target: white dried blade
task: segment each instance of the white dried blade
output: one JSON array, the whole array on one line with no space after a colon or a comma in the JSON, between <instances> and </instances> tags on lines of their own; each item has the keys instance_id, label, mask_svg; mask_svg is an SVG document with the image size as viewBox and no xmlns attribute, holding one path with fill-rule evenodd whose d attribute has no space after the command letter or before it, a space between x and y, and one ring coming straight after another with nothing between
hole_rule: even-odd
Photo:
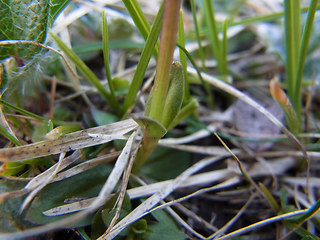
<instances>
[{"instance_id":1,"label":"white dried blade","mask_svg":"<svg viewBox=\"0 0 320 240\"><path fill-rule=\"evenodd\" d=\"M158 142L161 144L168 144L166 145L173 144L182 144L192 142L211 135L212 133L213 132L217 130L217 128L215 124L210 124L212 125L207 126L207 129L203 129L196 132L190 135L184 137L178 138L168 138L162 139Z\"/></svg>"},{"instance_id":2,"label":"white dried blade","mask_svg":"<svg viewBox=\"0 0 320 240\"><path fill-rule=\"evenodd\" d=\"M108 178L99 194L98 198L93 201L89 207L85 210L75 214L71 216L55 222L21 231L12 233L0 233L0 239L11 240L22 239L41 234L49 232L58 229L66 228L64 227L76 222L97 210L100 207L107 201L109 196L120 177L119 174L121 175L129 157L133 140L135 134L132 134L127 142L127 143L123 150L123 154L119 156L114 168Z\"/></svg>"},{"instance_id":3,"label":"white dried blade","mask_svg":"<svg viewBox=\"0 0 320 240\"><path fill-rule=\"evenodd\" d=\"M250 196L250 197L246 203L244 205L231 220L230 220L221 228L213 234L207 238L211 239L215 238L224 234L228 229L229 228L235 223L244 212L251 203L255 198L258 195L257 194Z\"/></svg>"},{"instance_id":4,"label":"white dried blade","mask_svg":"<svg viewBox=\"0 0 320 240\"><path fill-rule=\"evenodd\" d=\"M203 154L208 155L222 156L226 156L230 155L228 151L225 148L216 146L209 146L189 145L185 145L171 144L167 144L161 143L160 145L165 147L188 152ZM240 149L232 149L232 151L234 154L238 154L240 153Z\"/></svg>"},{"instance_id":5,"label":"white dried blade","mask_svg":"<svg viewBox=\"0 0 320 240\"><path fill-rule=\"evenodd\" d=\"M186 181L181 184L180 188L187 187L199 186L212 183L223 180L230 177L233 175L231 171L227 169L223 169L221 170L217 170L209 172L198 174L191 176ZM63 205L43 212L44 215L49 216L54 216L61 215L83 210L89 206L93 202L95 198L87 199L72 203ZM126 190L130 199L133 199L147 197L159 191L164 187L169 184L171 185L173 180L164 181L147 185Z\"/></svg>"},{"instance_id":6,"label":"white dried blade","mask_svg":"<svg viewBox=\"0 0 320 240\"><path fill-rule=\"evenodd\" d=\"M277 118L266 109L251 98L246 95L232 86L224 82L219 79L209 75L205 73L201 73L202 76L204 80L205 81L218 88L240 99L244 102L248 104L257 110L270 120L270 121L282 130L282 132L286 134L289 138L302 152L307 159L309 159L308 155L304 148L300 142L295 135L288 130ZM187 68L188 73L194 76L197 76L197 72L194 68L190 67Z\"/></svg>"},{"instance_id":7,"label":"white dried blade","mask_svg":"<svg viewBox=\"0 0 320 240\"><path fill-rule=\"evenodd\" d=\"M295 187L299 186L301 187L305 187L307 178L303 177L285 177L281 179L283 182L294 185ZM320 185L320 178L314 177L310 177L309 180L309 185L310 187L314 187L318 188Z\"/></svg>"},{"instance_id":8,"label":"white dried blade","mask_svg":"<svg viewBox=\"0 0 320 240\"><path fill-rule=\"evenodd\" d=\"M123 174L123 179L121 185L119 189L119 194L118 198L114 207L116 209L116 213L112 219L107 229L103 235L101 236L108 234L109 232L113 227L120 216L120 211L125 197L128 184L132 168L138 151L142 140L139 135L141 133L137 133L140 131L136 131L135 135L140 137L135 137L132 146L132 150L131 154L130 159Z\"/></svg>"},{"instance_id":9,"label":"white dried blade","mask_svg":"<svg viewBox=\"0 0 320 240\"><path fill-rule=\"evenodd\" d=\"M67 157L62 159L62 160L55 164L44 172L38 175L31 180L31 181L23 188L32 190L33 189L40 185L43 181L46 181L49 177L56 169L56 165L59 164L60 164L59 171L63 170L64 169L70 165L81 159L82 155L80 151L78 150L76 150L73 154Z\"/></svg>"},{"instance_id":10,"label":"white dried blade","mask_svg":"<svg viewBox=\"0 0 320 240\"><path fill-rule=\"evenodd\" d=\"M227 234L221 237L217 238L217 240L225 240L230 239L233 237L241 235L258 228L276 222L292 217L298 216L306 212L309 209L304 209L306 210L300 210L288 213L287 213L273 217L263 220L237 230Z\"/></svg>"},{"instance_id":11,"label":"white dried blade","mask_svg":"<svg viewBox=\"0 0 320 240\"><path fill-rule=\"evenodd\" d=\"M117 139L121 138L125 138L121 136L133 130L138 127L138 124L132 119L122 121L118 122L107 125L96 127L75 132L68 134L62 136L57 139L51 140L47 140L36 143L18 147L4 149L0 149L0 162L8 162L21 161L38 157L46 156L83 148L93 146Z\"/></svg>"},{"instance_id":12,"label":"white dried blade","mask_svg":"<svg viewBox=\"0 0 320 240\"><path fill-rule=\"evenodd\" d=\"M119 156L120 153L118 152L114 152L92 159L88 160L65 171L58 173L54 179L52 180L55 181L59 181L75 175L85 171L103 162L111 161L112 160Z\"/></svg>"},{"instance_id":13,"label":"white dried blade","mask_svg":"<svg viewBox=\"0 0 320 240\"><path fill-rule=\"evenodd\" d=\"M24 200L20 208L20 212L22 212L25 208L33 199L49 182L53 179L60 169L61 163L64 157L65 157L65 153L61 153L59 157L59 159L58 163L54 165L55 167L54 169L49 176L36 187Z\"/></svg>"},{"instance_id":14,"label":"white dried blade","mask_svg":"<svg viewBox=\"0 0 320 240\"><path fill-rule=\"evenodd\" d=\"M209 157L204 159L201 161L195 164L186 170L171 182L163 187L157 192L143 202L141 204L125 217L116 225L112 229L108 235L103 238L99 238L99 240L106 239L112 239L116 236L130 224L134 222L143 216L152 208L176 189L188 178L193 174L208 165L221 159L220 157L216 158Z\"/></svg>"},{"instance_id":15,"label":"white dried blade","mask_svg":"<svg viewBox=\"0 0 320 240\"><path fill-rule=\"evenodd\" d=\"M241 171L238 171L238 167L234 161L230 161L227 169L218 170L197 174L191 176L182 183L179 188L200 186L209 184L226 179L231 178L236 175L241 175ZM127 190L127 193L130 199L133 199L147 197L159 191L163 188L168 185L172 185L173 179L134 188ZM44 215L50 216L54 216L61 215L83 210L89 206L95 198L87 199L60 206L43 212ZM281 175L293 166L294 166L295 162L293 159L287 158L285 159L281 158L273 161L269 161L270 167L274 169L274 173L273 171L272 174ZM266 167L261 163L257 163L252 166L248 172L252 177L269 176L271 173L267 171L260 172Z\"/></svg>"}]
</instances>

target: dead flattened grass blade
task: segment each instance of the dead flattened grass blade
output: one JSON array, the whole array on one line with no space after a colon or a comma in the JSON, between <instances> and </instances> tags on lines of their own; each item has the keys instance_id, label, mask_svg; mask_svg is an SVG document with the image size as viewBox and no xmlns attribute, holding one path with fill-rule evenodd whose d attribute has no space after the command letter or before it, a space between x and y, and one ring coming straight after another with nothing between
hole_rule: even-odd
<instances>
[{"instance_id":1,"label":"dead flattened grass blade","mask_svg":"<svg viewBox=\"0 0 320 240\"><path fill-rule=\"evenodd\" d=\"M21 161L34 158L46 156L83 148L93 146L111 141L117 139L126 139L123 135L133 130L138 127L137 123L131 119L118 122L107 125L87 129L64 135L56 139L52 140L47 140L36 143L23 146L5 149L0 149L0 162L12 162Z\"/></svg>"},{"instance_id":2,"label":"dead flattened grass blade","mask_svg":"<svg viewBox=\"0 0 320 240\"><path fill-rule=\"evenodd\" d=\"M94 212L104 204L106 203L119 180L122 175L129 160L129 158L133 149L132 148L136 136L135 131L129 138L122 152L118 158L115 164L113 169L101 190L97 198L93 200L90 204L87 209L64 219L38 227L35 227L22 231L10 233L0 233L0 239L13 240L26 238L37 235L49 232L57 229L61 229L70 224L76 222L90 214ZM113 132L110 128L109 130L109 134ZM109 125L114 125L113 123Z\"/></svg>"}]
</instances>

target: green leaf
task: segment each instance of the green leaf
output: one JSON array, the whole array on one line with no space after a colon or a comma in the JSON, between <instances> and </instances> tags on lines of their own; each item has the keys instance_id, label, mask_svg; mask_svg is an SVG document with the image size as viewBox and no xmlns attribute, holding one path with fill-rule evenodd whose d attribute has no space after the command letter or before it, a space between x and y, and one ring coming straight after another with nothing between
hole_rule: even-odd
<instances>
[{"instance_id":1,"label":"green leaf","mask_svg":"<svg viewBox=\"0 0 320 240\"><path fill-rule=\"evenodd\" d=\"M19 214L19 209L22 203L23 199L23 197L18 197L20 198L9 199L11 200L2 201L0 204L0 232L4 233L5 232L13 232L18 231L27 227L30 227L30 223L25 222L23 219L23 215ZM16 190L23 188L25 184L26 183L20 180L18 181L12 180L2 179L0 182L0 193L10 192Z\"/></svg>"},{"instance_id":2,"label":"green leaf","mask_svg":"<svg viewBox=\"0 0 320 240\"><path fill-rule=\"evenodd\" d=\"M48 22L47 18L49 10L49 1L30 1L24 0L20 1L14 0L2 0L0 3L0 16L3 16L0 20L0 40L30 40L42 43L44 42L46 35L46 31ZM18 56L25 59L29 59L41 49L39 47L31 45L26 46L16 45L1 46L0 55L0 60L12 56Z\"/></svg>"},{"instance_id":3,"label":"green leaf","mask_svg":"<svg viewBox=\"0 0 320 240\"><path fill-rule=\"evenodd\" d=\"M46 188L42 190L37 198L33 202L29 210L28 210L26 218L30 221L39 224L43 224L48 223L62 219L70 215L70 214L58 216L50 216L50 217L43 215L44 210L45 211L64 204L66 199L79 198L88 198L97 196L108 175L111 171L111 166L107 164L101 164L97 166L84 172L66 179L56 182L49 184ZM93 216L89 216L77 223L72 225L77 227L88 225L91 223Z\"/></svg>"},{"instance_id":4,"label":"green leaf","mask_svg":"<svg viewBox=\"0 0 320 240\"><path fill-rule=\"evenodd\" d=\"M162 4L160 8L152 26L152 27L148 36L139 61L134 76L123 105L124 111L125 111L133 104L139 90L142 84L144 77L144 75L151 57L152 53L155 49L158 38L161 28L161 24L163 12L163 6ZM128 1L123 1L126 2ZM128 3L130 2L129 0Z\"/></svg>"},{"instance_id":5,"label":"green leaf","mask_svg":"<svg viewBox=\"0 0 320 240\"><path fill-rule=\"evenodd\" d=\"M71 1L72 0L51 0L50 3L50 11L49 26L53 26L52 25L54 21L57 17Z\"/></svg>"},{"instance_id":6,"label":"green leaf","mask_svg":"<svg viewBox=\"0 0 320 240\"><path fill-rule=\"evenodd\" d=\"M34 0L1 0L0 3L0 26L0 40L28 40L43 43L45 40L49 25L51 25L56 17L71 0L53 0L55 1L45 0L40 1ZM40 51L40 47L33 45L25 45L13 44L0 47L0 60L12 56L17 56L25 60L29 60Z\"/></svg>"},{"instance_id":7,"label":"green leaf","mask_svg":"<svg viewBox=\"0 0 320 240\"><path fill-rule=\"evenodd\" d=\"M103 85L98 78L82 60L75 54L73 50L67 47L59 37L53 34L51 34L51 36L56 43L57 43L59 47L67 56L79 69L90 83L97 88L98 91L103 98L104 99L119 113L121 110L118 103L107 90Z\"/></svg>"},{"instance_id":8,"label":"green leaf","mask_svg":"<svg viewBox=\"0 0 320 240\"><path fill-rule=\"evenodd\" d=\"M158 139L165 135L166 133L167 132L165 127L159 122L158 121L148 117L142 116L133 115L133 119L144 129L144 132L148 133L148 135L156 139Z\"/></svg>"},{"instance_id":9,"label":"green leaf","mask_svg":"<svg viewBox=\"0 0 320 240\"><path fill-rule=\"evenodd\" d=\"M158 147L141 168L141 174L150 178L160 181L171 179L177 176L186 169L187 169L190 163L191 155L189 152L178 151L162 147Z\"/></svg>"},{"instance_id":10,"label":"green leaf","mask_svg":"<svg viewBox=\"0 0 320 240\"><path fill-rule=\"evenodd\" d=\"M96 239L104 233L111 222L116 213L115 207L119 196L118 194L114 196L102 207L100 209L95 215L93 219L92 226L91 237L92 239ZM124 198L123 203L120 210L119 220L120 220L124 217L129 214L132 209L130 199L128 195L126 194ZM121 233L123 234L127 231L123 232Z\"/></svg>"},{"instance_id":11,"label":"green leaf","mask_svg":"<svg viewBox=\"0 0 320 240\"><path fill-rule=\"evenodd\" d=\"M47 120L49 121L45 121L36 127L36 128L32 134L32 140L33 142L37 142L45 140L47 140L46 135L48 133L53 129L53 125L51 120Z\"/></svg>"},{"instance_id":12,"label":"green leaf","mask_svg":"<svg viewBox=\"0 0 320 240\"><path fill-rule=\"evenodd\" d=\"M184 86L185 88L183 70L181 64L178 62L176 62L172 64L170 76L170 83L166 99L165 98L165 102L164 109L162 115L161 123L167 128L172 121L174 120L178 113L182 105L184 97Z\"/></svg>"},{"instance_id":13,"label":"green leaf","mask_svg":"<svg viewBox=\"0 0 320 240\"><path fill-rule=\"evenodd\" d=\"M93 117L95 122L100 126L108 124L113 123L119 120L116 116L107 112L101 111L94 108L92 108L91 111Z\"/></svg>"},{"instance_id":14,"label":"green leaf","mask_svg":"<svg viewBox=\"0 0 320 240\"><path fill-rule=\"evenodd\" d=\"M147 239L150 240L160 240L164 239L164 235L166 240L182 240L186 239L186 237L178 228L176 224L168 214L163 210L159 210L152 213L153 217L158 221L158 223L148 226L148 230Z\"/></svg>"}]
</instances>

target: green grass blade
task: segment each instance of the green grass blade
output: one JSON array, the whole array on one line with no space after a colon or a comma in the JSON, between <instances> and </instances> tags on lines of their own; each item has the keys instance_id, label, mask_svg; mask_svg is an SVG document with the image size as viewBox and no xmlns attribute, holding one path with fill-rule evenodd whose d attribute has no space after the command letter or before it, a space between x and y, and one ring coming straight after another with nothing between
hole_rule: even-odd
<instances>
[{"instance_id":1,"label":"green grass blade","mask_svg":"<svg viewBox=\"0 0 320 240\"><path fill-rule=\"evenodd\" d=\"M17 146L22 146L22 145L17 138L9 133L4 127L0 125L0 134L4 136L6 138L11 142L13 143Z\"/></svg>"},{"instance_id":2,"label":"green grass blade","mask_svg":"<svg viewBox=\"0 0 320 240\"><path fill-rule=\"evenodd\" d=\"M217 58L218 67L220 74L225 75L226 73L226 69L224 69L222 64L221 45L218 34L218 31L216 25L215 16L213 6L211 0L204 0L204 4L206 19L209 30L209 33L212 47L216 60Z\"/></svg>"},{"instance_id":3,"label":"green grass blade","mask_svg":"<svg viewBox=\"0 0 320 240\"><path fill-rule=\"evenodd\" d=\"M158 38L161 28L161 23L163 12L163 6L162 4L152 26L150 32L148 36L139 61L131 84L124 102L123 108L124 112L133 104L137 94L141 86L144 76L146 70L152 54L154 51Z\"/></svg>"},{"instance_id":4,"label":"green grass blade","mask_svg":"<svg viewBox=\"0 0 320 240\"><path fill-rule=\"evenodd\" d=\"M185 77L184 98L184 102L186 103L188 102L190 98L189 83L187 77L187 58L184 52L180 49L179 48L180 62L181 64L183 69L184 79ZM183 17L183 13L182 10L180 10L180 14L178 30L178 38L177 42L182 46L185 47L184 27Z\"/></svg>"},{"instance_id":5,"label":"green grass blade","mask_svg":"<svg viewBox=\"0 0 320 240\"><path fill-rule=\"evenodd\" d=\"M282 12L278 12L270 14L260 16L252 17L234 22L233 22L229 24L230 26L241 25L246 25L253 24L261 22L268 22L276 20L283 17L284 15L284 11L280 11ZM301 12L307 12L309 9L309 7L302 7L301 10ZM320 9L320 5L317 5L316 10Z\"/></svg>"},{"instance_id":6,"label":"green grass blade","mask_svg":"<svg viewBox=\"0 0 320 240\"><path fill-rule=\"evenodd\" d=\"M307 19L303 32L301 41L298 65L295 84L296 84L296 90L295 88L294 98L296 101L293 105L297 106L301 104L302 94L301 88L302 86L303 72L306 59L308 51L308 47L310 42L311 35L315 17L316 13L317 4L318 0L312 0L310 3Z\"/></svg>"},{"instance_id":7,"label":"green grass blade","mask_svg":"<svg viewBox=\"0 0 320 240\"><path fill-rule=\"evenodd\" d=\"M228 21L226 18L223 24L223 38L221 44L221 63L223 71L226 73L228 72L228 68L227 63L228 65L227 58L227 42L228 38L227 33L228 25Z\"/></svg>"},{"instance_id":8,"label":"green grass blade","mask_svg":"<svg viewBox=\"0 0 320 240\"><path fill-rule=\"evenodd\" d=\"M108 31L106 15L104 11L103 10L102 17L102 33L103 51L104 61L106 77L107 79L111 95L112 101L116 103L118 105L117 108L121 108L120 107L116 98L115 95L113 87L111 73L109 65L109 55L108 36Z\"/></svg>"},{"instance_id":9,"label":"green grass blade","mask_svg":"<svg viewBox=\"0 0 320 240\"><path fill-rule=\"evenodd\" d=\"M199 52L201 60L202 68L203 71L206 72L205 61L205 56L203 48L201 43L200 32L197 19L196 10L194 0L190 0L191 8L193 16L194 26L197 40L199 47Z\"/></svg>"},{"instance_id":10,"label":"green grass blade","mask_svg":"<svg viewBox=\"0 0 320 240\"><path fill-rule=\"evenodd\" d=\"M145 40L146 40L149 34L151 28L142 10L136 0L123 0L123 2L125 5L130 15L141 34ZM154 51L155 58L157 59L159 46L158 43L157 44Z\"/></svg>"},{"instance_id":11,"label":"green grass blade","mask_svg":"<svg viewBox=\"0 0 320 240\"><path fill-rule=\"evenodd\" d=\"M8 102L0 98L0 104L9 108L23 115L23 116L27 116L33 118L37 120L46 121L50 120L50 119L43 117L28 111L22 108L15 106ZM53 125L64 125L65 123L60 121L53 120L51 121L55 124Z\"/></svg>"},{"instance_id":12,"label":"green grass blade","mask_svg":"<svg viewBox=\"0 0 320 240\"><path fill-rule=\"evenodd\" d=\"M214 108L214 100L210 86L207 82L206 83L202 77L201 73L199 69L195 63L190 53L182 46L178 44L176 45L184 52L191 63L196 70L198 76L207 94L207 98L208 104L211 108Z\"/></svg>"},{"instance_id":13,"label":"green grass blade","mask_svg":"<svg viewBox=\"0 0 320 240\"><path fill-rule=\"evenodd\" d=\"M288 87L288 94L295 107L299 116L299 112L300 106L296 106L297 101L294 97L296 73L298 65L299 52L300 44L300 33L301 35L300 26L300 0L285 0L285 32L286 54L286 79Z\"/></svg>"},{"instance_id":14,"label":"green grass blade","mask_svg":"<svg viewBox=\"0 0 320 240\"><path fill-rule=\"evenodd\" d=\"M51 36L55 42L56 42L59 47L68 57L79 69L82 73L89 81L92 85L96 87L101 96L110 104L115 111L119 114L121 113L121 109L119 107L118 103L113 99L111 95L102 84L97 77L88 67L78 56L61 41L56 35L52 34L51 35Z\"/></svg>"}]
</instances>

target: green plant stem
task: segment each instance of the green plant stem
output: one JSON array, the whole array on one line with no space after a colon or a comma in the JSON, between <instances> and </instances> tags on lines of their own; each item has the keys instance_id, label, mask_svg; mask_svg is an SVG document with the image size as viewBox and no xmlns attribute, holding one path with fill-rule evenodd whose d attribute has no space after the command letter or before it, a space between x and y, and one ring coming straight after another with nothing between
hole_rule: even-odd
<instances>
[{"instance_id":1,"label":"green plant stem","mask_svg":"<svg viewBox=\"0 0 320 240\"><path fill-rule=\"evenodd\" d=\"M197 40L199 47L199 52L202 66L201 67L203 72L206 72L205 60L205 56L203 48L201 43L200 32L197 19L196 10L194 0L192 0L190 1L192 13L193 15L193 19L195 30Z\"/></svg>"},{"instance_id":2,"label":"green plant stem","mask_svg":"<svg viewBox=\"0 0 320 240\"><path fill-rule=\"evenodd\" d=\"M107 79L111 95L114 101L118 103L116 99L112 82L112 78L110 69L109 64L109 54L108 33L107 20L106 15L104 10L102 13L102 33L103 51L104 61L106 77Z\"/></svg>"},{"instance_id":3,"label":"green plant stem","mask_svg":"<svg viewBox=\"0 0 320 240\"><path fill-rule=\"evenodd\" d=\"M187 77L187 58L184 52L180 49L179 48L180 61L181 65L182 65L185 82L184 91L185 89L184 96L184 103L188 103L188 102L190 99L189 83ZM183 13L182 10L180 10L179 23L178 38L178 42L181 46L185 47L184 27L183 17Z\"/></svg>"},{"instance_id":4,"label":"green plant stem","mask_svg":"<svg viewBox=\"0 0 320 240\"><path fill-rule=\"evenodd\" d=\"M51 36L55 42L56 42L59 47L67 56L79 69L92 85L95 86L100 94L106 102L108 102L116 112L116 113L120 115L121 113L120 105L118 103L115 99L113 99L111 95L103 85L97 77L90 69L73 51L67 47L59 37L53 34L51 34Z\"/></svg>"},{"instance_id":5,"label":"green plant stem","mask_svg":"<svg viewBox=\"0 0 320 240\"><path fill-rule=\"evenodd\" d=\"M153 90L153 97L151 103L151 109L149 117L160 121L164 106L164 99L166 99L170 79L169 78L174 49L176 44L176 40L178 28L180 5L181 7L181 0L172 1L166 0L164 3L164 12L163 19L162 32L160 40L160 45L158 59L157 61L156 74Z\"/></svg>"},{"instance_id":6,"label":"green plant stem","mask_svg":"<svg viewBox=\"0 0 320 240\"><path fill-rule=\"evenodd\" d=\"M213 51L216 58L217 59L218 67L220 74L225 75L227 74L227 70L223 64L223 57L221 53L221 44L219 39L217 27L216 28L215 16L213 6L211 0L204 0L204 4L205 12L206 17L209 30L210 37Z\"/></svg>"},{"instance_id":7,"label":"green plant stem","mask_svg":"<svg viewBox=\"0 0 320 240\"><path fill-rule=\"evenodd\" d=\"M294 94L294 98L295 102L293 103L296 108L297 108L297 112L301 112L300 107L301 109L302 95L302 89L303 72L306 59L312 31L312 29L314 22L316 12L317 4L318 0L312 0L310 3L307 19L303 32L300 47L300 49L298 61L298 65L295 83L296 86Z\"/></svg>"},{"instance_id":8,"label":"green plant stem","mask_svg":"<svg viewBox=\"0 0 320 240\"><path fill-rule=\"evenodd\" d=\"M150 25L147 20L143 13L143 12L138 3L136 0L123 0L123 2L125 5L130 15L135 23L135 24L145 40L147 39L151 28ZM158 49L159 51L158 42L154 50L154 55L156 59L158 56Z\"/></svg>"},{"instance_id":9,"label":"green plant stem","mask_svg":"<svg viewBox=\"0 0 320 240\"><path fill-rule=\"evenodd\" d=\"M144 75L153 52L156 47L156 45L161 28L161 21L163 13L163 4L162 4L155 19L151 29L148 36L139 61L131 84L124 102L123 106L123 110L125 113L132 104L133 104L135 99L143 81Z\"/></svg>"},{"instance_id":10,"label":"green plant stem","mask_svg":"<svg viewBox=\"0 0 320 240\"><path fill-rule=\"evenodd\" d=\"M292 102L297 112L298 117L300 117L300 111L301 107L295 104L297 101L294 95L296 87L295 78L296 80L296 72L298 67L300 42L300 33L301 35L300 26L300 0L285 0L285 31L286 53L286 77L288 88L288 95Z\"/></svg>"},{"instance_id":11,"label":"green plant stem","mask_svg":"<svg viewBox=\"0 0 320 240\"><path fill-rule=\"evenodd\" d=\"M241 25L247 25L256 23L261 22L268 22L273 21L277 19L281 18L284 16L284 12L282 11L280 12L278 12L266 15L260 16L252 17L235 22L233 22L230 24L229 24L230 26ZM299 10L301 10L301 12L307 12L309 9L309 7L303 7ZM317 5L316 8L317 10L320 9L320 5Z\"/></svg>"}]
</instances>

